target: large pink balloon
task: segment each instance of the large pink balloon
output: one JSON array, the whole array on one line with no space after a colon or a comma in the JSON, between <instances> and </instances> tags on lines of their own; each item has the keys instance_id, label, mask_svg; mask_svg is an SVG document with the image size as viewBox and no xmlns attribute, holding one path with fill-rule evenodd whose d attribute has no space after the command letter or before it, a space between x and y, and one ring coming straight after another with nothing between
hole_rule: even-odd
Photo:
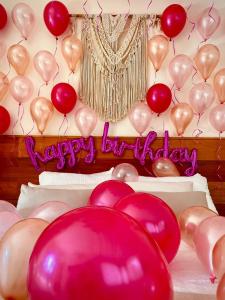
<instances>
[{"instance_id":1,"label":"large pink balloon","mask_svg":"<svg viewBox=\"0 0 225 300\"><path fill-rule=\"evenodd\" d=\"M133 300L173 300L173 294L170 276L166 265L154 240L146 234L141 225L127 215L110 208L94 207L87 207L72 211L53 222L43 233L37 242L31 257L28 280L28 287L30 300L100 300L122 300L126 299Z\"/></svg>"},{"instance_id":2,"label":"large pink balloon","mask_svg":"<svg viewBox=\"0 0 225 300\"><path fill-rule=\"evenodd\" d=\"M134 105L129 113L129 119L131 123L137 132L141 135L144 133L149 126L152 118L152 114L150 109L147 104L143 102L140 102Z\"/></svg>"},{"instance_id":3,"label":"large pink balloon","mask_svg":"<svg viewBox=\"0 0 225 300\"><path fill-rule=\"evenodd\" d=\"M137 169L132 165L128 163L124 163L117 165L114 169L112 173L112 178L118 180L125 182L134 182L138 181L139 174L138 173Z\"/></svg>"},{"instance_id":4,"label":"large pink balloon","mask_svg":"<svg viewBox=\"0 0 225 300\"><path fill-rule=\"evenodd\" d=\"M20 104L25 102L29 100L31 97L33 93L33 85L29 78L28 78L24 76L15 76L10 83L10 92L13 98Z\"/></svg>"},{"instance_id":5,"label":"large pink balloon","mask_svg":"<svg viewBox=\"0 0 225 300\"><path fill-rule=\"evenodd\" d=\"M206 41L211 37L218 27L220 23L220 17L219 13L217 9L213 7L214 8L209 7L211 8L206 8L199 17L199 18L197 22L197 29L199 33L205 41Z\"/></svg>"},{"instance_id":6,"label":"large pink balloon","mask_svg":"<svg viewBox=\"0 0 225 300\"><path fill-rule=\"evenodd\" d=\"M210 107L214 100L215 96L214 90L210 84L203 82L205 83L200 83L193 86L189 94L189 101L195 113L199 115L200 116Z\"/></svg>"},{"instance_id":7,"label":"large pink balloon","mask_svg":"<svg viewBox=\"0 0 225 300\"><path fill-rule=\"evenodd\" d=\"M6 201L2 200L0 200L0 212L3 212L4 211L16 213L17 212L16 207L12 204Z\"/></svg>"},{"instance_id":8,"label":"large pink balloon","mask_svg":"<svg viewBox=\"0 0 225 300\"><path fill-rule=\"evenodd\" d=\"M42 78L45 83L47 84L52 80L54 79L57 74L58 70L58 66L55 57L48 51L46 51L42 50L44 51L40 51L33 57L34 66L36 70Z\"/></svg>"},{"instance_id":9,"label":"large pink balloon","mask_svg":"<svg viewBox=\"0 0 225 300\"><path fill-rule=\"evenodd\" d=\"M84 106L76 111L75 116L75 122L82 136L86 138L89 137L95 128L97 123L97 116L95 112L90 108L88 106Z\"/></svg>"},{"instance_id":10,"label":"large pink balloon","mask_svg":"<svg viewBox=\"0 0 225 300\"><path fill-rule=\"evenodd\" d=\"M223 104L218 104L220 105L215 106L211 111L209 115L209 119L211 124L219 133L223 133L225 130L225 105Z\"/></svg>"},{"instance_id":11,"label":"large pink balloon","mask_svg":"<svg viewBox=\"0 0 225 300\"><path fill-rule=\"evenodd\" d=\"M20 221L22 219L20 215L19 217L19 214L15 212L3 211L1 212L0 213L0 239L2 238L8 229L16 223Z\"/></svg>"},{"instance_id":12,"label":"large pink balloon","mask_svg":"<svg viewBox=\"0 0 225 300\"><path fill-rule=\"evenodd\" d=\"M126 196L133 193L134 191L130 186L125 183L121 181L113 180L109 180L101 183L93 190L88 203L89 205L113 207L116 203L117 201Z\"/></svg>"}]
</instances>

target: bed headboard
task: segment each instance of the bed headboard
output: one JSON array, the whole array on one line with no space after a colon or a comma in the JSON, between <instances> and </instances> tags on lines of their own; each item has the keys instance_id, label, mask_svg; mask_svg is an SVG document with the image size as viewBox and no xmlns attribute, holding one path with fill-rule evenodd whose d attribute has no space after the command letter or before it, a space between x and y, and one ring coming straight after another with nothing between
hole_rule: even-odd
<instances>
[{"instance_id":1,"label":"bed headboard","mask_svg":"<svg viewBox=\"0 0 225 300\"><path fill-rule=\"evenodd\" d=\"M24 136L6 136L0 136L0 198L15 203L18 198L21 184L25 184L29 181L34 183L38 183L38 175L31 162L26 149L24 141ZM220 140L213 138L170 138L170 144L171 148L182 147L186 147L190 149L196 148L198 151L198 172L207 177L211 194L216 205L221 214L225 215L225 139ZM122 162L128 162L133 164L138 170L140 175L148 176L148 169L151 170L151 165L147 160L146 169L142 166L133 158L133 154L129 151L126 151L123 157L116 157L111 153L103 153L98 151L101 147L101 137L95 137L95 146L97 150L95 163L88 166L83 161L84 153L80 152L78 165L72 169L65 169L62 171L81 173L92 173L106 170ZM36 143L35 149L43 153L44 148L52 144L55 144L61 140L72 138L73 137L64 137L60 138L56 136L40 136L35 137ZM42 170L56 171L56 165L54 161L42 166ZM162 146L162 138L157 138L151 146L156 149ZM129 137L120 138L128 143L134 143L135 138ZM181 172L185 165L178 165Z\"/></svg>"}]
</instances>

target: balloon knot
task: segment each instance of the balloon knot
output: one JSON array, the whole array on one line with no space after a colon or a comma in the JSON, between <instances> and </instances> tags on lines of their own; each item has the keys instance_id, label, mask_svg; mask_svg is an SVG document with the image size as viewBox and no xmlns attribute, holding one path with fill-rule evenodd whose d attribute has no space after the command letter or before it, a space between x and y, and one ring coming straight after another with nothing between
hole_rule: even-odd
<instances>
[{"instance_id":1,"label":"balloon knot","mask_svg":"<svg viewBox=\"0 0 225 300\"><path fill-rule=\"evenodd\" d=\"M216 276L213 274L211 274L210 279L211 283L214 284L215 284Z\"/></svg>"}]
</instances>

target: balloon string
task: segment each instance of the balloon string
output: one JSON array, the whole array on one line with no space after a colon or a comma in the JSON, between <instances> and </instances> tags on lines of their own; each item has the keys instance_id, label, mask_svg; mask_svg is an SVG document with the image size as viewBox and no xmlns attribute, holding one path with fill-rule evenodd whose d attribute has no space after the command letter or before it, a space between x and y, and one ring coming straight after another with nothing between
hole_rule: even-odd
<instances>
[{"instance_id":1,"label":"balloon string","mask_svg":"<svg viewBox=\"0 0 225 300\"><path fill-rule=\"evenodd\" d=\"M101 18L103 11L103 9L99 1L100 0L97 0L97 3L100 9L100 12L97 19L97 29L99 32L100 21L101 23Z\"/></svg>"},{"instance_id":2,"label":"balloon string","mask_svg":"<svg viewBox=\"0 0 225 300\"><path fill-rule=\"evenodd\" d=\"M192 24L192 28L188 36L188 41L190 39L191 35L193 32L196 26L195 22L191 21L189 17L188 16L189 23ZM192 6L192 2L191 2L186 11L187 15Z\"/></svg>"},{"instance_id":3,"label":"balloon string","mask_svg":"<svg viewBox=\"0 0 225 300\"><path fill-rule=\"evenodd\" d=\"M157 79L157 70L155 70L154 79L154 83L152 84L155 84Z\"/></svg>"},{"instance_id":4,"label":"balloon string","mask_svg":"<svg viewBox=\"0 0 225 300\"><path fill-rule=\"evenodd\" d=\"M203 133L204 132L200 129L198 128L194 130L192 134L193 137L200 137ZM198 145L198 142L197 143Z\"/></svg>"},{"instance_id":5,"label":"balloon string","mask_svg":"<svg viewBox=\"0 0 225 300\"><path fill-rule=\"evenodd\" d=\"M174 90L175 84L173 83L171 87L171 93L174 94ZM175 101L173 96L172 101L175 106Z\"/></svg>"},{"instance_id":6,"label":"balloon string","mask_svg":"<svg viewBox=\"0 0 225 300\"><path fill-rule=\"evenodd\" d=\"M153 173L147 169L148 168L144 166L144 169L147 173L149 175L152 177L155 177Z\"/></svg>"},{"instance_id":7,"label":"balloon string","mask_svg":"<svg viewBox=\"0 0 225 300\"><path fill-rule=\"evenodd\" d=\"M17 114L17 118L16 121L13 126L12 131L12 135L14 135L14 132L15 128L19 121L21 107L21 103L19 103Z\"/></svg>"},{"instance_id":8,"label":"balloon string","mask_svg":"<svg viewBox=\"0 0 225 300\"><path fill-rule=\"evenodd\" d=\"M147 7L147 13L149 9L153 1L154 0L150 0Z\"/></svg>"},{"instance_id":9,"label":"balloon string","mask_svg":"<svg viewBox=\"0 0 225 300\"><path fill-rule=\"evenodd\" d=\"M54 83L54 82L58 76L59 74L59 64L57 63L56 62L57 66L57 72L53 79L53 85Z\"/></svg>"},{"instance_id":10,"label":"balloon string","mask_svg":"<svg viewBox=\"0 0 225 300\"><path fill-rule=\"evenodd\" d=\"M17 45L18 45L25 41L27 39L22 38L24 39L21 39L18 43L17 41Z\"/></svg>"},{"instance_id":11,"label":"balloon string","mask_svg":"<svg viewBox=\"0 0 225 300\"><path fill-rule=\"evenodd\" d=\"M9 69L7 73L4 78L5 78L10 74L11 70L11 65L12 64L8 63L9 67Z\"/></svg>"},{"instance_id":12,"label":"balloon string","mask_svg":"<svg viewBox=\"0 0 225 300\"><path fill-rule=\"evenodd\" d=\"M213 19L214 22L216 22L216 21L211 14L212 10L214 7L214 1L212 1L212 4L210 8L209 9L208 16Z\"/></svg>"},{"instance_id":13,"label":"balloon string","mask_svg":"<svg viewBox=\"0 0 225 300\"><path fill-rule=\"evenodd\" d=\"M65 116L66 124L66 128L64 132L64 137L66 135L69 127L69 124L68 119L66 114Z\"/></svg>"},{"instance_id":14,"label":"balloon string","mask_svg":"<svg viewBox=\"0 0 225 300\"><path fill-rule=\"evenodd\" d=\"M31 130L25 135L29 136L30 135L34 128L34 120L31 121L33 122Z\"/></svg>"},{"instance_id":15,"label":"balloon string","mask_svg":"<svg viewBox=\"0 0 225 300\"><path fill-rule=\"evenodd\" d=\"M128 17L130 14L131 5L130 0L127 0L128 4L128 10L126 14L125 18L129 18Z\"/></svg>"},{"instance_id":16,"label":"balloon string","mask_svg":"<svg viewBox=\"0 0 225 300\"><path fill-rule=\"evenodd\" d=\"M55 57L57 53L58 47L58 37L56 37L56 41L55 48L53 56Z\"/></svg>"},{"instance_id":17,"label":"balloon string","mask_svg":"<svg viewBox=\"0 0 225 300\"><path fill-rule=\"evenodd\" d=\"M175 88L174 91L174 98L176 102L180 103L180 102L177 97L176 92L179 91L179 90Z\"/></svg>"},{"instance_id":18,"label":"balloon string","mask_svg":"<svg viewBox=\"0 0 225 300\"><path fill-rule=\"evenodd\" d=\"M220 172L222 167L221 164L221 160L222 160L221 156L222 144L222 139L221 134L222 134L220 131L219 136L219 144L217 150L217 159L219 162L219 164L217 168L217 176L221 182L222 180L223 182L223 177Z\"/></svg>"},{"instance_id":19,"label":"balloon string","mask_svg":"<svg viewBox=\"0 0 225 300\"><path fill-rule=\"evenodd\" d=\"M194 79L198 72L196 67L193 66L193 67L195 71L195 72L192 77L192 84L194 84Z\"/></svg>"},{"instance_id":20,"label":"balloon string","mask_svg":"<svg viewBox=\"0 0 225 300\"><path fill-rule=\"evenodd\" d=\"M71 71L68 76L68 84L70 84L70 77L75 74L73 71Z\"/></svg>"},{"instance_id":21,"label":"balloon string","mask_svg":"<svg viewBox=\"0 0 225 300\"><path fill-rule=\"evenodd\" d=\"M19 121L20 127L22 130L23 136L24 134L24 129L22 124L22 120L24 115L24 107L21 103L22 109L22 113Z\"/></svg>"},{"instance_id":22,"label":"balloon string","mask_svg":"<svg viewBox=\"0 0 225 300\"><path fill-rule=\"evenodd\" d=\"M40 93L43 86L47 86L49 84L47 82L42 84L41 85L38 90L38 98L40 95Z\"/></svg>"},{"instance_id":23,"label":"balloon string","mask_svg":"<svg viewBox=\"0 0 225 300\"><path fill-rule=\"evenodd\" d=\"M88 1L89 0L85 0L85 2L83 4L83 9L86 15L87 17L88 15L88 13L85 7Z\"/></svg>"},{"instance_id":24,"label":"balloon string","mask_svg":"<svg viewBox=\"0 0 225 300\"><path fill-rule=\"evenodd\" d=\"M172 39L173 49L174 57L176 54L175 41L176 40Z\"/></svg>"}]
</instances>

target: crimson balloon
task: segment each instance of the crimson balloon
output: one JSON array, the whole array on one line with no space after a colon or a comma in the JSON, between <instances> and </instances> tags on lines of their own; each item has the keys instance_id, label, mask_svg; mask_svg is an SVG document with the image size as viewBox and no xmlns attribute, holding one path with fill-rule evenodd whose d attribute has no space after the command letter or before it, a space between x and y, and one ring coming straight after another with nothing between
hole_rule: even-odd
<instances>
[{"instance_id":1,"label":"crimson balloon","mask_svg":"<svg viewBox=\"0 0 225 300\"><path fill-rule=\"evenodd\" d=\"M169 107L171 103L172 99L172 94L170 89L167 85L160 83L153 85L148 91L146 96L147 102L151 110L159 114L167 110Z\"/></svg>"},{"instance_id":2,"label":"crimson balloon","mask_svg":"<svg viewBox=\"0 0 225 300\"><path fill-rule=\"evenodd\" d=\"M57 37L63 34L66 30L69 24L70 20L70 16L67 8L62 2L58 1L51 1L45 6L44 13L44 20L46 25L48 29L53 35Z\"/></svg>"},{"instance_id":3,"label":"crimson balloon","mask_svg":"<svg viewBox=\"0 0 225 300\"><path fill-rule=\"evenodd\" d=\"M104 207L87 207L74 210L62 216L48 226L37 241L30 259L28 279L29 300L54 300L58 299L69 300L104 300L122 300L126 299L133 300L173 300L173 294L170 276L165 261L153 239L146 234L141 225L127 215L113 209Z\"/></svg>"},{"instance_id":4,"label":"crimson balloon","mask_svg":"<svg viewBox=\"0 0 225 300\"><path fill-rule=\"evenodd\" d=\"M179 227L177 219L171 208L162 200L159 198L150 194L141 192L137 193L134 193L123 198L117 202L114 208L126 213L140 223L146 230L155 240L164 254L168 262L171 262L175 256L178 250L180 243L181 236Z\"/></svg>"},{"instance_id":5,"label":"crimson balloon","mask_svg":"<svg viewBox=\"0 0 225 300\"><path fill-rule=\"evenodd\" d=\"M5 133L8 129L10 125L10 115L7 109L2 106L0 106L0 134L1 134Z\"/></svg>"},{"instance_id":6,"label":"crimson balloon","mask_svg":"<svg viewBox=\"0 0 225 300\"><path fill-rule=\"evenodd\" d=\"M121 181L117 180L109 180L101 183L97 186L95 188L92 192L90 196L88 204L90 205L97 206L102 206L113 207L116 203L117 201L126 196L133 193L134 191L129 185Z\"/></svg>"},{"instance_id":7,"label":"crimson balloon","mask_svg":"<svg viewBox=\"0 0 225 300\"><path fill-rule=\"evenodd\" d=\"M70 84L66 83L57 83L53 88L51 94L51 99L54 106L59 112L65 115L73 110L77 100L77 95L75 90Z\"/></svg>"},{"instance_id":8,"label":"crimson balloon","mask_svg":"<svg viewBox=\"0 0 225 300\"><path fill-rule=\"evenodd\" d=\"M6 10L2 4L0 4L0 30L4 28L5 27L7 23L7 19L8 19Z\"/></svg>"},{"instance_id":9,"label":"crimson balloon","mask_svg":"<svg viewBox=\"0 0 225 300\"><path fill-rule=\"evenodd\" d=\"M187 17L186 11L185 10L181 5L177 4L172 4L165 9L161 17L161 28L167 37L172 38L178 35L183 29L186 23Z\"/></svg>"}]
</instances>

